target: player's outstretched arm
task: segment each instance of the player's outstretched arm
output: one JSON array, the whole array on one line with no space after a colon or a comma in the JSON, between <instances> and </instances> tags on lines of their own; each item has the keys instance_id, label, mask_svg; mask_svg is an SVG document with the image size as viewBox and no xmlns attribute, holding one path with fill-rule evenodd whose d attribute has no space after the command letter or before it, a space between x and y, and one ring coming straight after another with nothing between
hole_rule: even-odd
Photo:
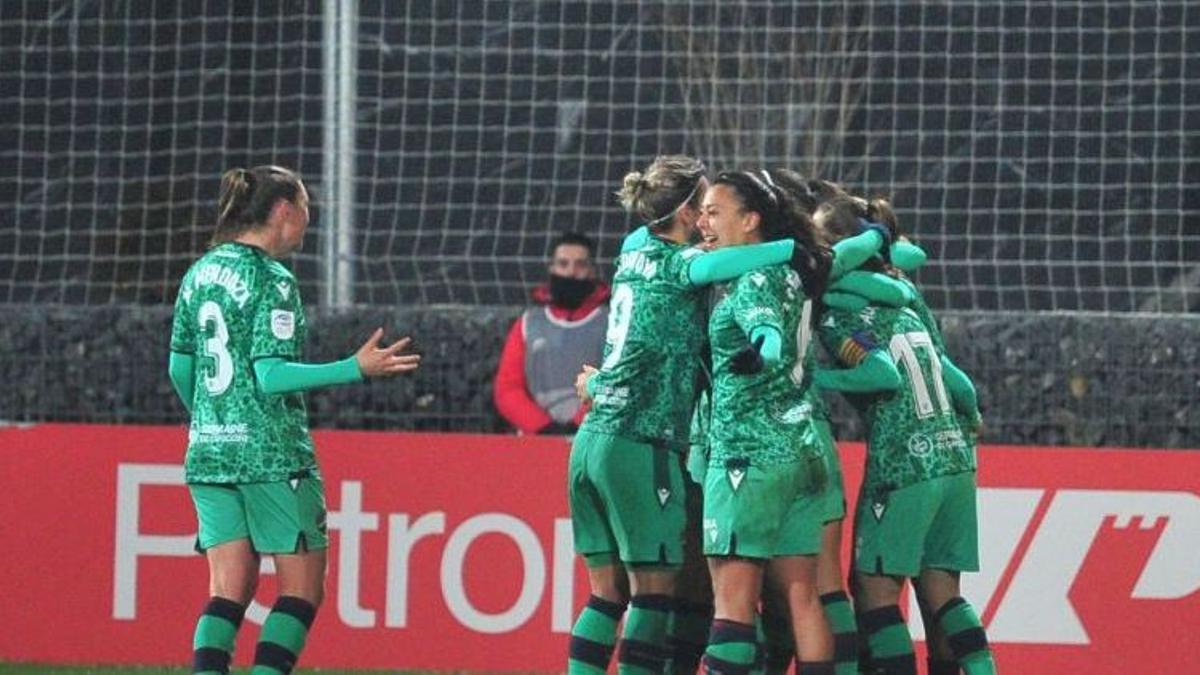
<instances>
[{"instance_id":1,"label":"player's outstretched arm","mask_svg":"<svg viewBox=\"0 0 1200 675\"><path fill-rule=\"evenodd\" d=\"M789 262L792 256L795 244L794 240L788 239L764 243L734 246L697 254L690 261L687 272L690 283L694 286L701 286L734 279L746 273L762 267Z\"/></svg>"},{"instance_id":2,"label":"player's outstretched arm","mask_svg":"<svg viewBox=\"0 0 1200 675\"><path fill-rule=\"evenodd\" d=\"M818 369L814 374L814 383L822 389L856 393L863 393L893 391L899 388L902 383L900 374L893 360L883 351L873 350L856 367L848 369Z\"/></svg>"},{"instance_id":3,"label":"player's outstretched arm","mask_svg":"<svg viewBox=\"0 0 1200 675\"><path fill-rule=\"evenodd\" d=\"M169 358L168 373L174 389L186 409L191 413L194 394L194 355L172 351Z\"/></svg>"},{"instance_id":4,"label":"player's outstretched arm","mask_svg":"<svg viewBox=\"0 0 1200 675\"><path fill-rule=\"evenodd\" d=\"M833 259L830 274L830 280L837 280L848 272L857 268L879 252L882 246L888 244L884 234L885 230L881 227L876 227L867 230L853 237L841 240L832 247Z\"/></svg>"},{"instance_id":5,"label":"player's outstretched arm","mask_svg":"<svg viewBox=\"0 0 1200 675\"><path fill-rule=\"evenodd\" d=\"M893 265L907 274L913 272L925 264L928 255L921 247L909 241L901 240L893 243L890 249L890 257Z\"/></svg>"},{"instance_id":6,"label":"player's outstretched arm","mask_svg":"<svg viewBox=\"0 0 1200 675\"><path fill-rule=\"evenodd\" d=\"M279 394L305 391L320 387L357 382L365 378L388 376L415 370L419 366L421 355L404 353L411 342L410 338L405 337L388 346L380 345L384 329L378 328L353 356L334 362L318 364L297 363L280 358L266 358L257 360L253 366L260 390L269 394Z\"/></svg>"},{"instance_id":7,"label":"player's outstretched arm","mask_svg":"<svg viewBox=\"0 0 1200 675\"><path fill-rule=\"evenodd\" d=\"M855 270L844 275L831 286L831 293L847 293L859 296L874 304L880 304L892 307L906 307L916 296L914 289L908 284L885 274Z\"/></svg>"}]
</instances>

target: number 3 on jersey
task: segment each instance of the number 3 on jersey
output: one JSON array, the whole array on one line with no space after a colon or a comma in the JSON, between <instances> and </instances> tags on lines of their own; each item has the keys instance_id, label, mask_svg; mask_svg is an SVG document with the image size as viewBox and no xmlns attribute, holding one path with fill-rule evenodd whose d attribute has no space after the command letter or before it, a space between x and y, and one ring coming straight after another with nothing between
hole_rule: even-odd
<instances>
[{"instance_id":1,"label":"number 3 on jersey","mask_svg":"<svg viewBox=\"0 0 1200 675\"><path fill-rule=\"evenodd\" d=\"M198 318L199 327L207 336L203 346L204 384L210 395L216 396L225 392L231 384L234 374L232 357L227 348L229 337L228 330L220 306L212 301L206 301L199 307Z\"/></svg>"},{"instance_id":2,"label":"number 3 on jersey","mask_svg":"<svg viewBox=\"0 0 1200 675\"><path fill-rule=\"evenodd\" d=\"M609 322L606 334L606 341L609 351L602 364L601 368L607 370L616 365L620 360L629 330L633 306L633 289L627 284L619 284L615 287L610 304L610 311Z\"/></svg>"}]
</instances>

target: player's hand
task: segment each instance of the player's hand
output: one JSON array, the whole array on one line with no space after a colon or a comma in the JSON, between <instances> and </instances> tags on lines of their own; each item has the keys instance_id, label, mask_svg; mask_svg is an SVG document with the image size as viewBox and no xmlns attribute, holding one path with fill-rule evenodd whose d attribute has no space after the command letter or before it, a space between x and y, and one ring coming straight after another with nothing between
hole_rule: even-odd
<instances>
[{"instance_id":1,"label":"player's hand","mask_svg":"<svg viewBox=\"0 0 1200 675\"><path fill-rule=\"evenodd\" d=\"M760 351L765 340L765 336L760 335L754 342L741 350L732 357L730 369L734 374L743 375L751 375L761 372L765 366Z\"/></svg>"},{"instance_id":2,"label":"player's hand","mask_svg":"<svg viewBox=\"0 0 1200 675\"><path fill-rule=\"evenodd\" d=\"M577 376L575 380L575 390L581 401L586 402L592 400L587 388L587 384L591 377L598 373L597 369L590 365L584 364L581 371Z\"/></svg>"},{"instance_id":3,"label":"player's hand","mask_svg":"<svg viewBox=\"0 0 1200 675\"><path fill-rule=\"evenodd\" d=\"M389 376L412 371L419 367L421 356L415 353L406 353L412 339L406 336L387 346L380 345L384 332L382 328L377 328L371 336L358 350L355 355L360 371L365 378Z\"/></svg>"},{"instance_id":4,"label":"player's hand","mask_svg":"<svg viewBox=\"0 0 1200 675\"><path fill-rule=\"evenodd\" d=\"M980 437L983 434L984 426L982 415L980 411L976 410L970 419L969 423L971 432Z\"/></svg>"},{"instance_id":5,"label":"player's hand","mask_svg":"<svg viewBox=\"0 0 1200 675\"><path fill-rule=\"evenodd\" d=\"M883 224L860 218L859 223L860 233L873 230L879 233L883 241L879 253L887 260L890 255L890 247L894 240L896 233L887 226Z\"/></svg>"}]
</instances>

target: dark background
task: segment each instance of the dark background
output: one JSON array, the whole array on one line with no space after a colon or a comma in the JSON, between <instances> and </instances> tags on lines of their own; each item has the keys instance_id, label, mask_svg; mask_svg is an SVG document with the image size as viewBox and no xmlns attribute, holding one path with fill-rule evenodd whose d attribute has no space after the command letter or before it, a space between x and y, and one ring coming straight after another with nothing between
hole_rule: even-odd
<instances>
[{"instance_id":1,"label":"dark background","mask_svg":"<svg viewBox=\"0 0 1200 675\"><path fill-rule=\"evenodd\" d=\"M499 429L489 401L490 378L506 326L544 271L548 244L559 230L576 229L597 237L606 263L632 223L610 195L625 172L670 151L701 156L712 169L786 165L893 197L904 225L932 255L916 279L943 318L954 356L981 384L990 441L1199 447L1196 335L1200 293L1200 228L1194 217L1200 180L1200 11L1183 2L688 2L361 2L358 51L355 309L319 307L321 241L331 222L321 207L323 155L321 2L188 2L0 2L0 378L0 420L165 422L183 419L165 377L167 324L178 281L209 239L219 175L226 168L272 162L299 169L314 194L314 224L304 252L292 260L314 319L314 358L345 355L379 321L419 337L437 357L409 382L316 393L311 399L316 424L374 428ZM855 434L851 418L838 411L844 434Z\"/></svg>"}]
</instances>

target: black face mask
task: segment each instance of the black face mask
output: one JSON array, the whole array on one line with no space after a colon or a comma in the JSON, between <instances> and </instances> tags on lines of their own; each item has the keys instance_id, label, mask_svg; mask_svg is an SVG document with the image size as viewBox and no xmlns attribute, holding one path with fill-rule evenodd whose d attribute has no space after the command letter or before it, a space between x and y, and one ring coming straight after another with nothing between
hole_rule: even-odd
<instances>
[{"instance_id":1,"label":"black face mask","mask_svg":"<svg viewBox=\"0 0 1200 675\"><path fill-rule=\"evenodd\" d=\"M551 303L555 306L571 309L577 309L582 303L596 288L596 281L592 279L578 279L551 274L549 285Z\"/></svg>"}]
</instances>

